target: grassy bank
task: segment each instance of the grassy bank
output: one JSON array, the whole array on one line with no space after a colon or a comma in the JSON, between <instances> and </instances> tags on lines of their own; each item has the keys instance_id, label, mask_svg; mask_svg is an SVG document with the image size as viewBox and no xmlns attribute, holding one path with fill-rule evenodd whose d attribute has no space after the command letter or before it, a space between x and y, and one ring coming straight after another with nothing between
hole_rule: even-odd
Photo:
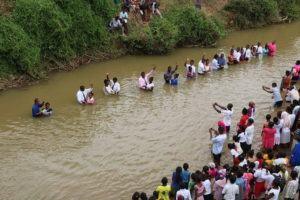
<instances>
[{"instance_id":1,"label":"grassy bank","mask_svg":"<svg viewBox=\"0 0 300 200\"><path fill-rule=\"evenodd\" d=\"M214 46L219 39L225 35L225 29L229 27L248 28L280 22L286 20L295 20L299 13L299 0L290 0L286 1L280 0L209 0L203 1L203 8L201 12L195 9L192 0L171 0L161 1L161 8L164 18L152 17L149 23L144 24L139 20L130 20L129 35L124 37L117 33L110 33L107 28L108 23L119 11L119 7L113 4L112 0L3 0L0 4L0 88L19 86L25 80L37 80L46 76L52 70L71 70L83 64L91 62L97 62L107 59L111 59L128 53L133 54L165 54L180 46L189 45Z\"/></svg>"}]
</instances>

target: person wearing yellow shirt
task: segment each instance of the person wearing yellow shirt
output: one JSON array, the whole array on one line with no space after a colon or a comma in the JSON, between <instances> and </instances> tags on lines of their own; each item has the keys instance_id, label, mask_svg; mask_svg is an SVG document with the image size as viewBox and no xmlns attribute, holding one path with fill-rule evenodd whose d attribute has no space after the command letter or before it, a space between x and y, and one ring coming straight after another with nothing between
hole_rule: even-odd
<instances>
[{"instance_id":1,"label":"person wearing yellow shirt","mask_svg":"<svg viewBox=\"0 0 300 200\"><path fill-rule=\"evenodd\" d=\"M171 192L171 188L168 184L168 179L165 177L163 177L161 181L162 185L158 186L156 190L157 193L158 191L158 200L170 200L169 196L170 190Z\"/></svg>"}]
</instances>

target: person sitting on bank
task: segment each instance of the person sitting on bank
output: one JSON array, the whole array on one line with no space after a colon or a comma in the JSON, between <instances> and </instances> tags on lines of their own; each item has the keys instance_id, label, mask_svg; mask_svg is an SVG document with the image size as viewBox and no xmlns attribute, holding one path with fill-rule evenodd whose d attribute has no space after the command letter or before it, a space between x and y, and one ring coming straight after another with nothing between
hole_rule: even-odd
<instances>
[{"instance_id":1,"label":"person sitting on bank","mask_svg":"<svg viewBox=\"0 0 300 200\"><path fill-rule=\"evenodd\" d=\"M48 102L45 103L45 108L42 109L42 115L45 116L51 116L53 112L53 110L50 106L50 103Z\"/></svg>"},{"instance_id":2,"label":"person sitting on bank","mask_svg":"<svg viewBox=\"0 0 300 200\"><path fill-rule=\"evenodd\" d=\"M38 98L35 98L34 101L34 103L32 107L32 117L38 117L42 116L42 113L40 109L44 106L44 100L41 104L40 101Z\"/></svg>"},{"instance_id":3,"label":"person sitting on bank","mask_svg":"<svg viewBox=\"0 0 300 200\"><path fill-rule=\"evenodd\" d=\"M153 67L153 68L149 73L145 74L145 72L141 72L141 76L139 77L138 84L139 88L143 90L147 90L147 86L149 83L149 79L151 76L152 78L155 71L156 67Z\"/></svg>"},{"instance_id":4,"label":"person sitting on bank","mask_svg":"<svg viewBox=\"0 0 300 200\"><path fill-rule=\"evenodd\" d=\"M117 16L113 18L109 24L109 29L110 31L121 30L122 32L123 33L124 33L123 26L119 17L120 16Z\"/></svg>"},{"instance_id":5,"label":"person sitting on bank","mask_svg":"<svg viewBox=\"0 0 300 200\"><path fill-rule=\"evenodd\" d=\"M168 66L167 70L164 74L164 77L165 83L169 84L172 82L170 82L174 73L177 71L178 67L178 65L176 65L175 69L171 69L173 68L170 66Z\"/></svg>"},{"instance_id":6,"label":"person sitting on bank","mask_svg":"<svg viewBox=\"0 0 300 200\"><path fill-rule=\"evenodd\" d=\"M156 0L151 0L150 7L151 5L152 14L155 15L155 14L162 18L162 15L159 9L159 2Z\"/></svg>"},{"instance_id":7,"label":"person sitting on bank","mask_svg":"<svg viewBox=\"0 0 300 200\"><path fill-rule=\"evenodd\" d=\"M264 91L268 92L269 93L273 94L272 98L274 99L274 107L281 107L283 102L282 99L281 95L280 90L277 86L278 85L274 82L273 84L272 82L272 88L271 88L264 86L262 87Z\"/></svg>"},{"instance_id":8,"label":"person sitting on bank","mask_svg":"<svg viewBox=\"0 0 300 200\"><path fill-rule=\"evenodd\" d=\"M87 103L87 99L88 93L92 92L93 90L93 84L89 85L92 87L85 89L85 86L81 85L76 95L77 99L77 102L80 104L85 104Z\"/></svg>"},{"instance_id":9,"label":"person sitting on bank","mask_svg":"<svg viewBox=\"0 0 300 200\"><path fill-rule=\"evenodd\" d=\"M123 34L126 35L128 34L128 24L127 26L128 22L128 14L125 6L124 5L120 13L119 14L119 18L123 26Z\"/></svg>"},{"instance_id":10,"label":"person sitting on bank","mask_svg":"<svg viewBox=\"0 0 300 200\"><path fill-rule=\"evenodd\" d=\"M179 74L177 73L176 75L175 73L173 79L171 79L170 84L173 86L177 86L179 83Z\"/></svg>"}]
</instances>

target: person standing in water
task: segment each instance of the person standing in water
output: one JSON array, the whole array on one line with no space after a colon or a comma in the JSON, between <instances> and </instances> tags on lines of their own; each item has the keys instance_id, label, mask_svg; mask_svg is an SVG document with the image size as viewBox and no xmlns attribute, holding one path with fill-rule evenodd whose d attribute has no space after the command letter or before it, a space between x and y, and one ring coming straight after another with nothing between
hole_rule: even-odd
<instances>
[{"instance_id":1,"label":"person standing in water","mask_svg":"<svg viewBox=\"0 0 300 200\"><path fill-rule=\"evenodd\" d=\"M226 129L226 133L229 133L230 131L231 122L233 113L232 107L233 109L233 104L229 103L227 106L227 108L218 104L219 103L215 103L214 102L213 107L217 112L222 114L223 116L223 121L225 125Z\"/></svg>"},{"instance_id":2,"label":"person standing in water","mask_svg":"<svg viewBox=\"0 0 300 200\"><path fill-rule=\"evenodd\" d=\"M44 106L44 102L43 100L42 104L38 98L35 98L34 101L34 103L32 107L32 117L39 117L43 115L40 109Z\"/></svg>"},{"instance_id":3,"label":"person standing in water","mask_svg":"<svg viewBox=\"0 0 300 200\"><path fill-rule=\"evenodd\" d=\"M276 41L274 41L268 44L268 48L269 50L268 55L272 57L276 55L277 49Z\"/></svg>"},{"instance_id":4,"label":"person standing in water","mask_svg":"<svg viewBox=\"0 0 300 200\"><path fill-rule=\"evenodd\" d=\"M262 86L263 90L274 95L273 96L272 98L274 99L274 107L281 107L283 102L282 99L280 92L280 89L278 88L276 83L274 83L276 82L272 83L272 88L266 87L267 86Z\"/></svg>"},{"instance_id":5,"label":"person standing in water","mask_svg":"<svg viewBox=\"0 0 300 200\"><path fill-rule=\"evenodd\" d=\"M85 86L81 85L76 95L78 103L81 104L85 104L87 103L87 99L88 93L91 93L89 92L93 91L93 86L91 83L91 87L86 89Z\"/></svg>"},{"instance_id":6,"label":"person standing in water","mask_svg":"<svg viewBox=\"0 0 300 200\"><path fill-rule=\"evenodd\" d=\"M168 66L167 70L164 74L164 79L166 84L170 84L170 82L174 73L177 71L178 67L178 65L176 65L175 69L171 69L173 68L170 66Z\"/></svg>"},{"instance_id":7,"label":"person standing in water","mask_svg":"<svg viewBox=\"0 0 300 200\"><path fill-rule=\"evenodd\" d=\"M225 141L226 141L227 137L227 135L223 133L225 132L224 127L220 126L219 125L218 131L212 128L209 129L210 137L210 138L212 142L212 152L214 163L218 166L220 166L221 161L221 157Z\"/></svg>"},{"instance_id":8,"label":"person standing in water","mask_svg":"<svg viewBox=\"0 0 300 200\"><path fill-rule=\"evenodd\" d=\"M42 112L43 116L51 116L53 112L53 110L50 106L50 103L48 102L45 103L45 107L46 108L42 109Z\"/></svg>"},{"instance_id":9,"label":"person standing in water","mask_svg":"<svg viewBox=\"0 0 300 200\"><path fill-rule=\"evenodd\" d=\"M156 67L153 67L153 68L149 73L145 74L145 72L141 72L141 76L139 77L138 84L139 88L143 90L148 90L147 84L148 86L149 82L149 78L152 77L155 71Z\"/></svg>"}]
</instances>

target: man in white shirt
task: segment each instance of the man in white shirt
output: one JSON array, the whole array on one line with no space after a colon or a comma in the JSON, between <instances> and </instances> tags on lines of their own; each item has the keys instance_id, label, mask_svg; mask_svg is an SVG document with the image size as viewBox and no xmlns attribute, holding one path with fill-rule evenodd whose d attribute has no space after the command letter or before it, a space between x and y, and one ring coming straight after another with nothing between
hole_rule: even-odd
<instances>
[{"instance_id":1,"label":"man in white shirt","mask_svg":"<svg viewBox=\"0 0 300 200\"><path fill-rule=\"evenodd\" d=\"M251 52L250 45L247 45L246 47L245 56L245 60L250 60L251 58L252 53Z\"/></svg>"},{"instance_id":2,"label":"man in white shirt","mask_svg":"<svg viewBox=\"0 0 300 200\"><path fill-rule=\"evenodd\" d=\"M205 65L204 64L205 60L203 57L203 59L199 61L198 68L198 74L204 74L206 70L205 69Z\"/></svg>"},{"instance_id":3,"label":"man in white shirt","mask_svg":"<svg viewBox=\"0 0 300 200\"><path fill-rule=\"evenodd\" d=\"M246 150L245 154L246 153L251 150L252 146L252 143L254 135L254 122L253 118L249 118L248 121L247 128L245 130L245 134L247 146L246 145Z\"/></svg>"},{"instance_id":4,"label":"man in white shirt","mask_svg":"<svg viewBox=\"0 0 300 200\"><path fill-rule=\"evenodd\" d=\"M112 82L111 83L111 87L115 94L119 94L121 87L120 89L120 85L117 78L115 77L114 77Z\"/></svg>"},{"instance_id":5,"label":"man in white shirt","mask_svg":"<svg viewBox=\"0 0 300 200\"><path fill-rule=\"evenodd\" d=\"M218 166L220 166L221 159L221 155L223 150L224 144L227 138L227 136L225 133L224 127L220 126L218 129L218 131L214 129L213 128L209 129L210 136L212 143L212 152L214 160L214 163ZM214 137L213 135L214 133Z\"/></svg>"},{"instance_id":6,"label":"man in white shirt","mask_svg":"<svg viewBox=\"0 0 300 200\"><path fill-rule=\"evenodd\" d=\"M238 62L240 62L241 53L240 52L240 48L238 47L236 51L234 53L234 59Z\"/></svg>"},{"instance_id":7,"label":"man in white shirt","mask_svg":"<svg viewBox=\"0 0 300 200\"><path fill-rule=\"evenodd\" d=\"M185 189L185 187L184 183L180 183L179 188L180 186L180 190L177 191L176 196L176 200L180 199L177 197L182 196L184 200L192 200L191 195L189 190Z\"/></svg>"},{"instance_id":8,"label":"man in white shirt","mask_svg":"<svg viewBox=\"0 0 300 200\"><path fill-rule=\"evenodd\" d=\"M187 72L190 66L192 68L192 72L193 76L196 76L196 68L194 64L194 60L190 60L190 63L188 63L189 59L187 59L187 61L185 63L186 70Z\"/></svg>"},{"instance_id":9,"label":"man in white shirt","mask_svg":"<svg viewBox=\"0 0 300 200\"><path fill-rule=\"evenodd\" d=\"M81 104L86 104L88 95L88 93L92 92L93 88L93 86L91 83L91 88L85 89L85 86L82 85L82 87L81 85L76 95L78 103Z\"/></svg>"},{"instance_id":10,"label":"man in white shirt","mask_svg":"<svg viewBox=\"0 0 300 200\"><path fill-rule=\"evenodd\" d=\"M237 196L239 193L239 187L236 183L235 185L236 178L235 175L231 175L229 178L229 182L225 185L222 191L223 197L224 200L235 200Z\"/></svg>"},{"instance_id":11,"label":"man in white shirt","mask_svg":"<svg viewBox=\"0 0 300 200\"><path fill-rule=\"evenodd\" d=\"M299 93L295 87L290 87L292 88L289 88L286 98L286 101L291 102L295 101L293 100L299 101Z\"/></svg>"},{"instance_id":12,"label":"man in white shirt","mask_svg":"<svg viewBox=\"0 0 300 200\"><path fill-rule=\"evenodd\" d=\"M222 114L223 116L223 121L226 127L226 133L229 133L230 131L231 122L233 113L233 104L229 103L227 106L227 108L218 104L219 103L215 103L214 102L213 107L217 112Z\"/></svg>"},{"instance_id":13,"label":"man in white shirt","mask_svg":"<svg viewBox=\"0 0 300 200\"><path fill-rule=\"evenodd\" d=\"M216 53L212 61L212 66L213 70L219 70L220 67L218 61L218 57L219 57Z\"/></svg>"},{"instance_id":14,"label":"man in white shirt","mask_svg":"<svg viewBox=\"0 0 300 200\"><path fill-rule=\"evenodd\" d=\"M272 88L271 88L264 86L262 87L264 91L268 92L269 93L273 94L273 97L272 97L274 100L274 107L281 107L283 102L282 99L281 94L279 88L278 88L276 83L274 83L276 82L272 83Z\"/></svg>"},{"instance_id":15,"label":"man in white shirt","mask_svg":"<svg viewBox=\"0 0 300 200\"><path fill-rule=\"evenodd\" d=\"M143 90L147 90L148 89L147 85L149 84L149 78L152 77L156 68L157 67L153 67L153 68L149 73L145 74L145 72L141 72L141 76L139 77L138 84L139 88Z\"/></svg>"},{"instance_id":16,"label":"man in white shirt","mask_svg":"<svg viewBox=\"0 0 300 200\"><path fill-rule=\"evenodd\" d=\"M260 42L258 42L257 47L257 54L259 55L263 54L263 47L262 47Z\"/></svg>"}]
</instances>

